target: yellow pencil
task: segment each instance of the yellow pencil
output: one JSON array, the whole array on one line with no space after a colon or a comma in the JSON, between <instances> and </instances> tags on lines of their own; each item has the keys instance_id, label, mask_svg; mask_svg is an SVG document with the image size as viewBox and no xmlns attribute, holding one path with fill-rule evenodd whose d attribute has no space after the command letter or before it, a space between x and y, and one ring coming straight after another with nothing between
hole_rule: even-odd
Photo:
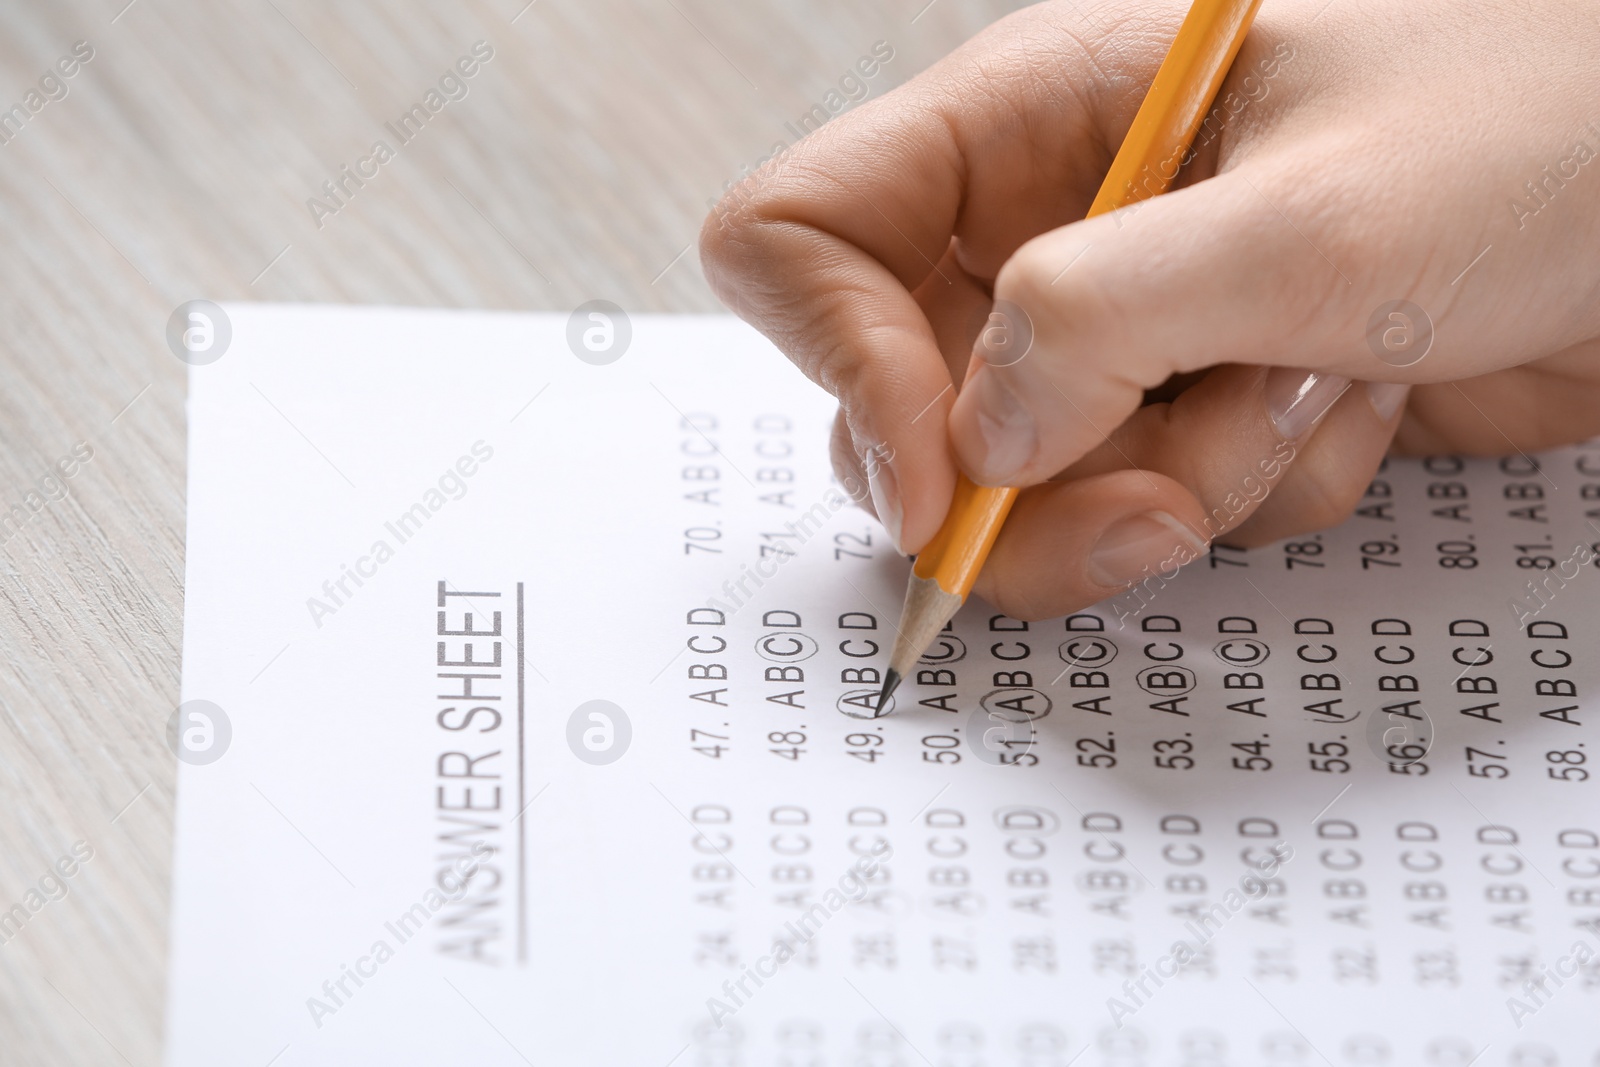
<instances>
[{"instance_id":1,"label":"yellow pencil","mask_svg":"<svg viewBox=\"0 0 1600 1067\"><path fill-rule=\"evenodd\" d=\"M1087 215L1092 217L1165 192L1173 180L1253 21L1261 0L1195 0L1150 88ZM1015 488L978 486L963 475L959 479L947 517L935 537L917 556L906 594L900 627L877 706L877 714L883 714L888 698L967 598L1019 491Z\"/></svg>"}]
</instances>

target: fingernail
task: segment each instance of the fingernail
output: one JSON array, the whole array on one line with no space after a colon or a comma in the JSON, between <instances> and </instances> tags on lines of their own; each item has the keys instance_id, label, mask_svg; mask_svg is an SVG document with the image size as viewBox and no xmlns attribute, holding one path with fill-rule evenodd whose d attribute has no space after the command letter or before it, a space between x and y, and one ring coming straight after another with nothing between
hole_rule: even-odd
<instances>
[{"instance_id":1,"label":"fingernail","mask_svg":"<svg viewBox=\"0 0 1600 1067\"><path fill-rule=\"evenodd\" d=\"M878 452L869 452L867 459L867 475L869 489L875 512L897 551L903 552L901 539L903 523L903 511L898 483L890 461L877 459Z\"/></svg>"},{"instance_id":2,"label":"fingernail","mask_svg":"<svg viewBox=\"0 0 1600 1067\"><path fill-rule=\"evenodd\" d=\"M1405 384L1378 382L1366 382L1368 400L1381 422L1387 423L1391 421L1403 405L1408 394L1410 386Z\"/></svg>"},{"instance_id":3,"label":"fingernail","mask_svg":"<svg viewBox=\"0 0 1600 1067\"><path fill-rule=\"evenodd\" d=\"M1007 380L1008 375L985 365L974 376L968 387L976 391L978 438L978 455L965 457L970 461L976 460L970 473L983 485L1009 485L1034 456L1038 447L1037 430L1032 416Z\"/></svg>"},{"instance_id":4,"label":"fingernail","mask_svg":"<svg viewBox=\"0 0 1600 1067\"><path fill-rule=\"evenodd\" d=\"M1281 437L1293 441L1307 434L1350 385L1350 379L1342 376L1287 368L1274 368L1268 373L1264 388L1270 418Z\"/></svg>"},{"instance_id":5,"label":"fingernail","mask_svg":"<svg viewBox=\"0 0 1600 1067\"><path fill-rule=\"evenodd\" d=\"M1205 554L1208 542L1170 514L1162 511L1152 511L1119 520L1105 531L1092 549L1087 562L1087 574L1093 582L1106 587L1121 588L1150 574L1174 569Z\"/></svg>"}]
</instances>

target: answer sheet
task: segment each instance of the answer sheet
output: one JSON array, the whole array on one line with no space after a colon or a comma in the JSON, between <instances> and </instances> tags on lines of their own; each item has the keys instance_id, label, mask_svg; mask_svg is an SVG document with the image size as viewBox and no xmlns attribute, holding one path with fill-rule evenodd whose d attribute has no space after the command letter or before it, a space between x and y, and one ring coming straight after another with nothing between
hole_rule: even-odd
<instances>
[{"instance_id":1,"label":"answer sheet","mask_svg":"<svg viewBox=\"0 0 1600 1067\"><path fill-rule=\"evenodd\" d=\"M826 451L834 404L749 328L727 317L525 314L230 305L228 351L191 371L188 559L183 696L168 736L180 758L168 1029L170 1066L411 1064L863 1067L1345 1065L1554 1067L1600 1063L1600 835L1595 644L1600 632L1600 447L1496 460L1391 460L1343 527L1250 551L1224 550L1070 618L1024 624L971 601L881 719L869 715L899 614L908 564L833 479Z\"/></svg>"}]
</instances>

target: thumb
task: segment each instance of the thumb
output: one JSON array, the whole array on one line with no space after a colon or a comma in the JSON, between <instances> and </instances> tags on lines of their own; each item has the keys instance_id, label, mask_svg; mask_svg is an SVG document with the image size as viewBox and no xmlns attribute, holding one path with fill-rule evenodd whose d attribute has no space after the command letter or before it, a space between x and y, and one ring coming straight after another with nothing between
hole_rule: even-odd
<instances>
[{"instance_id":1,"label":"thumb","mask_svg":"<svg viewBox=\"0 0 1600 1067\"><path fill-rule=\"evenodd\" d=\"M1273 182L1241 168L1172 193L1054 230L1028 242L1007 262L996 279L994 328L981 333L950 417L950 435L961 466L980 484L1024 486L1047 480L1099 445L1143 403L1144 393L1173 375L1224 363L1256 363L1333 370L1351 377L1371 377L1376 358L1367 350L1359 324L1350 329L1314 326L1319 314L1345 318L1368 299L1271 200Z\"/></svg>"}]
</instances>

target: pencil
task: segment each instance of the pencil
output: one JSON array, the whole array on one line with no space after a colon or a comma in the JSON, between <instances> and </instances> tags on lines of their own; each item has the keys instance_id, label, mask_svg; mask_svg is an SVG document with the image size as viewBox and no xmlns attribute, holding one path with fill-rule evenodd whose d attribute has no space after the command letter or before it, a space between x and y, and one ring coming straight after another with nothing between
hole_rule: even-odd
<instances>
[{"instance_id":1,"label":"pencil","mask_svg":"<svg viewBox=\"0 0 1600 1067\"><path fill-rule=\"evenodd\" d=\"M1086 216L1092 217L1165 192L1175 177L1251 25L1261 0L1194 0ZM1019 492L1016 488L979 486L960 474L946 519L932 541L917 555L907 589L899 629L875 712L882 716L890 696L967 598Z\"/></svg>"}]
</instances>

